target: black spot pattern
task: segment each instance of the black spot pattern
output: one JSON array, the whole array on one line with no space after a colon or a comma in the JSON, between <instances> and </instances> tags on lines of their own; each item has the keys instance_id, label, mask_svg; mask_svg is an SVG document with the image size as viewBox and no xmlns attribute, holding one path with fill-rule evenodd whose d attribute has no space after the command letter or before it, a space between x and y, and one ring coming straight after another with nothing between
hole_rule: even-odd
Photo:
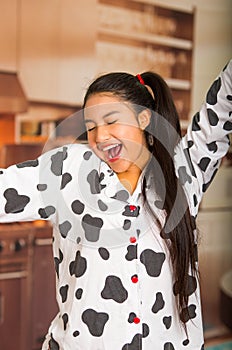
<instances>
[{"instance_id":1,"label":"black spot pattern","mask_svg":"<svg viewBox=\"0 0 232 350\"><path fill-rule=\"evenodd\" d=\"M129 230L131 226L131 221L127 219L125 221L124 219L123 228L125 230Z\"/></svg>"},{"instance_id":2,"label":"black spot pattern","mask_svg":"<svg viewBox=\"0 0 232 350\"><path fill-rule=\"evenodd\" d=\"M145 338L149 335L150 331L148 325L144 323L142 325L142 337Z\"/></svg>"},{"instance_id":3,"label":"black spot pattern","mask_svg":"<svg viewBox=\"0 0 232 350\"><path fill-rule=\"evenodd\" d=\"M183 345L186 346L189 344L189 340L187 339L183 341Z\"/></svg>"},{"instance_id":4,"label":"black spot pattern","mask_svg":"<svg viewBox=\"0 0 232 350\"><path fill-rule=\"evenodd\" d=\"M139 214L140 208L139 206L127 205L126 205L124 209L124 212L121 214L128 217L137 217Z\"/></svg>"},{"instance_id":5,"label":"black spot pattern","mask_svg":"<svg viewBox=\"0 0 232 350\"><path fill-rule=\"evenodd\" d=\"M98 312L92 309L88 309L83 312L82 317L83 322L86 324L91 335L98 337L100 337L103 333L105 325L109 318L108 313Z\"/></svg>"},{"instance_id":6,"label":"black spot pattern","mask_svg":"<svg viewBox=\"0 0 232 350\"><path fill-rule=\"evenodd\" d=\"M197 206L198 202L197 197L194 193L193 198L194 207L195 206Z\"/></svg>"},{"instance_id":7,"label":"black spot pattern","mask_svg":"<svg viewBox=\"0 0 232 350\"><path fill-rule=\"evenodd\" d=\"M118 303L123 303L128 297L128 293L126 289L124 287L122 283L120 278L116 276L108 276L105 281L105 285L103 291L102 289L101 295L103 299L111 299Z\"/></svg>"},{"instance_id":8,"label":"black spot pattern","mask_svg":"<svg viewBox=\"0 0 232 350\"><path fill-rule=\"evenodd\" d=\"M65 188L68 183L72 180L72 178L71 174L67 173L66 173L62 175L61 188L61 190Z\"/></svg>"},{"instance_id":9,"label":"black spot pattern","mask_svg":"<svg viewBox=\"0 0 232 350\"><path fill-rule=\"evenodd\" d=\"M108 250L106 248L100 247L98 250L99 254L103 260L108 260L110 256L110 254Z\"/></svg>"},{"instance_id":10,"label":"black spot pattern","mask_svg":"<svg viewBox=\"0 0 232 350\"><path fill-rule=\"evenodd\" d=\"M60 287L59 292L61 296L62 302L63 304L67 299L69 286L67 285Z\"/></svg>"},{"instance_id":11,"label":"black spot pattern","mask_svg":"<svg viewBox=\"0 0 232 350\"><path fill-rule=\"evenodd\" d=\"M165 254L163 253L157 253L154 251L150 249L147 249L143 251L140 256L140 260L144 265L149 276L153 277L157 277L160 275L161 271L165 258Z\"/></svg>"},{"instance_id":12,"label":"black spot pattern","mask_svg":"<svg viewBox=\"0 0 232 350\"><path fill-rule=\"evenodd\" d=\"M192 181L192 179L190 175L188 175L187 171L185 166L182 166L178 168L178 176L180 180L180 182L183 186L186 182L191 183Z\"/></svg>"},{"instance_id":13,"label":"black spot pattern","mask_svg":"<svg viewBox=\"0 0 232 350\"><path fill-rule=\"evenodd\" d=\"M81 256L80 251L77 251L76 255L75 260L70 263L69 267L70 275L75 275L75 277L80 277L86 272L87 266L87 262L85 258Z\"/></svg>"},{"instance_id":14,"label":"black spot pattern","mask_svg":"<svg viewBox=\"0 0 232 350\"><path fill-rule=\"evenodd\" d=\"M201 130L199 125L200 117L200 116L199 112L195 114L192 121L192 131L197 131Z\"/></svg>"},{"instance_id":15,"label":"black spot pattern","mask_svg":"<svg viewBox=\"0 0 232 350\"><path fill-rule=\"evenodd\" d=\"M209 160L211 159L207 157L203 157L198 164L198 166L199 166L201 170L205 172L211 160Z\"/></svg>"},{"instance_id":16,"label":"black spot pattern","mask_svg":"<svg viewBox=\"0 0 232 350\"><path fill-rule=\"evenodd\" d=\"M55 207L54 207L50 205L51 206L48 206L44 208L40 208L38 211L39 214L42 219L48 219L51 215L55 213L56 210Z\"/></svg>"},{"instance_id":17,"label":"black spot pattern","mask_svg":"<svg viewBox=\"0 0 232 350\"><path fill-rule=\"evenodd\" d=\"M164 350L175 350L175 349L172 343L170 342L168 342L164 344Z\"/></svg>"},{"instance_id":18,"label":"black spot pattern","mask_svg":"<svg viewBox=\"0 0 232 350\"><path fill-rule=\"evenodd\" d=\"M156 295L156 299L154 305L152 307L152 312L156 314L157 313L162 309L164 308L165 303L161 292L157 292Z\"/></svg>"},{"instance_id":19,"label":"black spot pattern","mask_svg":"<svg viewBox=\"0 0 232 350\"><path fill-rule=\"evenodd\" d=\"M66 330L68 321L68 314L66 313L62 315L63 322L64 328L64 330Z\"/></svg>"},{"instance_id":20,"label":"black spot pattern","mask_svg":"<svg viewBox=\"0 0 232 350\"><path fill-rule=\"evenodd\" d=\"M197 288L197 281L195 277L193 276L188 275L186 291L186 294L189 296L195 292ZM181 287L180 286L178 282L175 282L173 287L173 291L174 295L178 295Z\"/></svg>"},{"instance_id":21,"label":"black spot pattern","mask_svg":"<svg viewBox=\"0 0 232 350\"><path fill-rule=\"evenodd\" d=\"M127 248L127 252L126 257L125 255L126 260L131 261L135 259L137 259L137 245L129 245Z\"/></svg>"},{"instance_id":22,"label":"black spot pattern","mask_svg":"<svg viewBox=\"0 0 232 350\"><path fill-rule=\"evenodd\" d=\"M16 164L17 169L18 168L33 167L37 167L39 164L38 159L34 160L31 160L25 161L21 163Z\"/></svg>"},{"instance_id":23,"label":"black spot pattern","mask_svg":"<svg viewBox=\"0 0 232 350\"><path fill-rule=\"evenodd\" d=\"M98 206L101 211L105 211L109 208L108 207L102 200L98 200Z\"/></svg>"},{"instance_id":24,"label":"black spot pattern","mask_svg":"<svg viewBox=\"0 0 232 350\"><path fill-rule=\"evenodd\" d=\"M187 161L188 163L189 168L191 172L191 175L195 177L196 177L196 175L191 159L190 155L189 148L185 148L187 149L184 149L184 153ZM190 140L188 143L189 144L191 144ZM189 147L191 147L190 145Z\"/></svg>"},{"instance_id":25,"label":"black spot pattern","mask_svg":"<svg viewBox=\"0 0 232 350\"><path fill-rule=\"evenodd\" d=\"M216 152L218 148L216 142L215 141L208 144L206 144L207 147L209 151L212 151L213 153L217 153Z\"/></svg>"},{"instance_id":26,"label":"black spot pattern","mask_svg":"<svg viewBox=\"0 0 232 350\"><path fill-rule=\"evenodd\" d=\"M206 101L208 104L215 105L217 102L217 95L221 87L221 78L219 77L218 79L214 81L209 90L206 96Z\"/></svg>"},{"instance_id":27,"label":"black spot pattern","mask_svg":"<svg viewBox=\"0 0 232 350\"><path fill-rule=\"evenodd\" d=\"M84 230L86 240L87 240L90 242L95 242L99 240L100 232L100 230L103 225L103 220L100 218L90 216L92 215L86 214L82 219L82 226Z\"/></svg>"},{"instance_id":28,"label":"black spot pattern","mask_svg":"<svg viewBox=\"0 0 232 350\"><path fill-rule=\"evenodd\" d=\"M133 338L131 343L128 343L123 346L122 350L140 350L142 347L142 335L140 334L136 334Z\"/></svg>"},{"instance_id":29,"label":"black spot pattern","mask_svg":"<svg viewBox=\"0 0 232 350\"><path fill-rule=\"evenodd\" d=\"M62 175L63 162L67 157L67 147L65 147L64 146L63 151L59 151L55 154L51 156L51 170L54 175L58 176Z\"/></svg>"},{"instance_id":30,"label":"black spot pattern","mask_svg":"<svg viewBox=\"0 0 232 350\"><path fill-rule=\"evenodd\" d=\"M80 336L80 332L79 331L75 331L74 333L73 331L73 335L74 337L78 337L79 334Z\"/></svg>"},{"instance_id":31,"label":"black spot pattern","mask_svg":"<svg viewBox=\"0 0 232 350\"><path fill-rule=\"evenodd\" d=\"M219 117L218 116L213 110L208 108L208 110L207 108L209 122L211 126L215 126L217 125L219 121Z\"/></svg>"},{"instance_id":32,"label":"black spot pattern","mask_svg":"<svg viewBox=\"0 0 232 350\"><path fill-rule=\"evenodd\" d=\"M3 173L2 169L1 171L0 169L0 175L4 174Z\"/></svg>"},{"instance_id":33,"label":"black spot pattern","mask_svg":"<svg viewBox=\"0 0 232 350\"><path fill-rule=\"evenodd\" d=\"M16 214L17 213L23 212L26 206L30 201L30 198L27 196L23 195L19 195L17 191L13 188L8 188L10 189L5 190L4 194L3 194L6 199L5 211L7 214L12 213Z\"/></svg>"},{"instance_id":34,"label":"black spot pattern","mask_svg":"<svg viewBox=\"0 0 232 350\"><path fill-rule=\"evenodd\" d=\"M156 200L154 203L155 207L161 210L163 209L164 203L164 202L160 200Z\"/></svg>"},{"instance_id":35,"label":"black spot pattern","mask_svg":"<svg viewBox=\"0 0 232 350\"><path fill-rule=\"evenodd\" d=\"M125 190L121 190L119 191L113 196L110 198L125 202L127 202L127 201L129 197L129 195L127 191Z\"/></svg>"},{"instance_id":36,"label":"black spot pattern","mask_svg":"<svg viewBox=\"0 0 232 350\"><path fill-rule=\"evenodd\" d=\"M227 131L231 131L232 129L232 122L230 121L228 121L224 123L223 128L223 129Z\"/></svg>"},{"instance_id":37,"label":"black spot pattern","mask_svg":"<svg viewBox=\"0 0 232 350\"><path fill-rule=\"evenodd\" d=\"M66 238L68 233L70 230L72 226L70 222L68 221L67 221L63 222L63 223L59 225L59 229L60 233L63 238Z\"/></svg>"},{"instance_id":38,"label":"black spot pattern","mask_svg":"<svg viewBox=\"0 0 232 350\"><path fill-rule=\"evenodd\" d=\"M77 200L76 200L72 202L71 207L73 212L78 215L82 214L84 210L85 206L81 201Z\"/></svg>"},{"instance_id":39,"label":"black spot pattern","mask_svg":"<svg viewBox=\"0 0 232 350\"><path fill-rule=\"evenodd\" d=\"M52 333L51 335L51 339L49 341L49 350L58 350L60 349L59 345L55 340L53 337Z\"/></svg>"},{"instance_id":40,"label":"black spot pattern","mask_svg":"<svg viewBox=\"0 0 232 350\"><path fill-rule=\"evenodd\" d=\"M73 334L74 337L76 337L80 335L80 332L78 331L74 331Z\"/></svg>"},{"instance_id":41,"label":"black spot pattern","mask_svg":"<svg viewBox=\"0 0 232 350\"><path fill-rule=\"evenodd\" d=\"M40 191L45 191L47 188L47 184L38 184L37 186L37 190Z\"/></svg>"},{"instance_id":42,"label":"black spot pattern","mask_svg":"<svg viewBox=\"0 0 232 350\"><path fill-rule=\"evenodd\" d=\"M128 321L129 323L133 323L134 319L136 316L136 314L132 312L129 314Z\"/></svg>"},{"instance_id":43,"label":"black spot pattern","mask_svg":"<svg viewBox=\"0 0 232 350\"><path fill-rule=\"evenodd\" d=\"M54 257L55 266L55 270L57 274L58 279L59 277L59 265L62 263L63 259L63 254L61 250L59 248L59 259L58 257Z\"/></svg>"},{"instance_id":44,"label":"black spot pattern","mask_svg":"<svg viewBox=\"0 0 232 350\"><path fill-rule=\"evenodd\" d=\"M82 288L78 288L76 291L75 295L76 299L80 300L81 298L83 293L83 289Z\"/></svg>"},{"instance_id":45,"label":"black spot pattern","mask_svg":"<svg viewBox=\"0 0 232 350\"><path fill-rule=\"evenodd\" d=\"M163 322L167 330L168 329L171 327L172 317L170 316L166 316L164 317L163 318Z\"/></svg>"},{"instance_id":46,"label":"black spot pattern","mask_svg":"<svg viewBox=\"0 0 232 350\"><path fill-rule=\"evenodd\" d=\"M192 304L190 305L186 308L184 308L181 312L180 317L181 321L185 323L189 321L191 319L195 318L196 316L196 311L195 313L196 307L197 306Z\"/></svg>"},{"instance_id":47,"label":"black spot pattern","mask_svg":"<svg viewBox=\"0 0 232 350\"><path fill-rule=\"evenodd\" d=\"M84 160L89 160L92 155L92 152L90 151L86 151L83 156Z\"/></svg>"},{"instance_id":48,"label":"black spot pattern","mask_svg":"<svg viewBox=\"0 0 232 350\"><path fill-rule=\"evenodd\" d=\"M96 194L100 193L102 189L106 187L106 185L102 185L101 182L104 178L104 174L102 173L99 175L97 170L95 169L88 174L87 179L88 182L90 186L90 190L92 194Z\"/></svg>"}]
</instances>

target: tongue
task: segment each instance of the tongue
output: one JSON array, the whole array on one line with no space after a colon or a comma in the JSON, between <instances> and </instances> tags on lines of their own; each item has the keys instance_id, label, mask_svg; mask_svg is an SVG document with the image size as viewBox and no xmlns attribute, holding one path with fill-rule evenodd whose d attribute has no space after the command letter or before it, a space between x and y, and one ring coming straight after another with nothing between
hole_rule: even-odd
<instances>
[{"instance_id":1,"label":"tongue","mask_svg":"<svg viewBox=\"0 0 232 350\"><path fill-rule=\"evenodd\" d=\"M121 149L121 145L117 145L119 146L114 147L109 150L109 154L111 158L117 158L115 157L119 156Z\"/></svg>"}]
</instances>

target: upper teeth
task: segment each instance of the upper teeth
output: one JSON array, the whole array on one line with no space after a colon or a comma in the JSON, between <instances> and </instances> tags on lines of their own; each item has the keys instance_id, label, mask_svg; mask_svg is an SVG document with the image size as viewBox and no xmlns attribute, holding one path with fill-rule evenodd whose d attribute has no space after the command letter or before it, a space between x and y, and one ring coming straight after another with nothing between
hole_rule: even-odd
<instances>
[{"instance_id":1,"label":"upper teeth","mask_svg":"<svg viewBox=\"0 0 232 350\"><path fill-rule=\"evenodd\" d=\"M105 147L105 148L102 149L102 151L107 151L113 148L118 146L118 144L113 144L115 145L110 145Z\"/></svg>"}]
</instances>

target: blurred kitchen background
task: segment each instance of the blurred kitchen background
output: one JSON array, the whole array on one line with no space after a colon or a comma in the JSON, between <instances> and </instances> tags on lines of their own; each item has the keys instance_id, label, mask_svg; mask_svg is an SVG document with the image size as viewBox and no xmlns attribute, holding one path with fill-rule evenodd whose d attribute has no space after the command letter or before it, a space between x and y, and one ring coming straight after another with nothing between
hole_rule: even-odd
<instances>
[{"instance_id":1,"label":"blurred kitchen background","mask_svg":"<svg viewBox=\"0 0 232 350\"><path fill-rule=\"evenodd\" d=\"M37 157L42 151L70 142L85 142L84 129L79 111L86 88L97 75L111 71L126 71L136 74L148 70L154 70L163 76L171 88L181 120L182 131L184 135L190 118L200 107L210 84L232 55L232 0L77 0L0 0L0 167L5 167L17 162ZM6 350L39 350L50 322L56 312L53 261L51 251L51 226L39 221L34 223L0 224L0 348ZM232 291L232 228L232 149L223 160L215 180L202 202L198 219L200 235L200 247L199 252L205 337L207 344L229 338L232 331L231 309Z\"/></svg>"}]
</instances>

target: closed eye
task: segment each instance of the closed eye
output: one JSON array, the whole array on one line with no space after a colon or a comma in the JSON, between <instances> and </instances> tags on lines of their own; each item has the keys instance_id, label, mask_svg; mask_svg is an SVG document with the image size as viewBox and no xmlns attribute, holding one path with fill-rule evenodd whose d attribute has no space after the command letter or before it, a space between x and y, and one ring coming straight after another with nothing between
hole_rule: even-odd
<instances>
[{"instance_id":1,"label":"closed eye","mask_svg":"<svg viewBox=\"0 0 232 350\"><path fill-rule=\"evenodd\" d=\"M87 131L89 132L93 131L96 127L97 126L93 126L91 127L87 127Z\"/></svg>"},{"instance_id":2,"label":"closed eye","mask_svg":"<svg viewBox=\"0 0 232 350\"><path fill-rule=\"evenodd\" d=\"M109 125L113 124L117 122L117 120L112 120L114 121L107 121L107 125Z\"/></svg>"}]
</instances>

